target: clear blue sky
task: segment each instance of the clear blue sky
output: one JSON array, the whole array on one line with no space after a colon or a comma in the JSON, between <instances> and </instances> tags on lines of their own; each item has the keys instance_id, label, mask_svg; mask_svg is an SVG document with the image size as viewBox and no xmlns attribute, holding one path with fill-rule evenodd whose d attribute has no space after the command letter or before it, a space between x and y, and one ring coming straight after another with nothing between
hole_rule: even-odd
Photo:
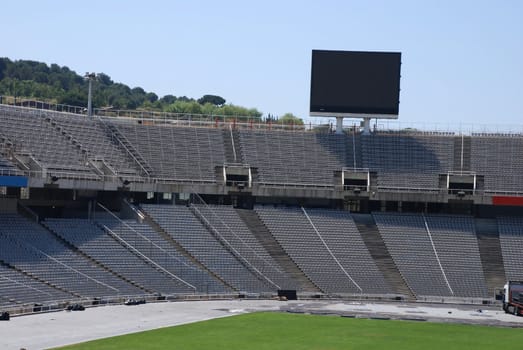
<instances>
[{"instance_id":1,"label":"clear blue sky","mask_svg":"<svg viewBox=\"0 0 523 350\"><path fill-rule=\"evenodd\" d=\"M401 51L402 55L400 122L500 124L523 124L523 1L444 0L436 1L371 0L367 1L283 1L158 1L93 0L89 1L19 0L3 2L1 6L2 32L0 55L14 59L28 59L65 65L81 74L87 71L104 72L115 81L142 87L159 95L172 94L198 98L205 94L218 94L234 104L257 108L263 112L279 115L289 111L301 117L308 117L311 49Z\"/></svg>"}]
</instances>

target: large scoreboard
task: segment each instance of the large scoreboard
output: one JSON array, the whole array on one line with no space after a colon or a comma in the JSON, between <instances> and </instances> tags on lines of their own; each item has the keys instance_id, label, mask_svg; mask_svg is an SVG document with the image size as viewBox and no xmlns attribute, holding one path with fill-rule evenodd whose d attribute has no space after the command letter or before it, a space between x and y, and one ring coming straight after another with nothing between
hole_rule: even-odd
<instances>
[{"instance_id":1,"label":"large scoreboard","mask_svg":"<svg viewBox=\"0 0 523 350\"><path fill-rule=\"evenodd\" d=\"M395 52L336 51L324 50L312 50L310 112L310 116L347 117L372 117L390 119L398 118L399 106L401 53Z\"/></svg>"}]
</instances>

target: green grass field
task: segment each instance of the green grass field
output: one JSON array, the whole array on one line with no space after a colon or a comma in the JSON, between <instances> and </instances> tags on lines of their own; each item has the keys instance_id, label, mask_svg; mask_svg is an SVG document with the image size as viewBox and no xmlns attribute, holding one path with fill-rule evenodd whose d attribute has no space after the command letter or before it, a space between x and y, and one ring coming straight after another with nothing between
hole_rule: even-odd
<instances>
[{"instance_id":1,"label":"green grass field","mask_svg":"<svg viewBox=\"0 0 523 350\"><path fill-rule=\"evenodd\" d=\"M440 350L465 349L523 349L523 329L518 329L465 325L401 321L354 319L337 317L275 313L252 313L162 329L103 339L66 347L60 349L207 349L273 350L278 349L316 349L320 350L349 349L399 349L403 350L414 349L436 349Z\"/></svg>"}]
</instances>

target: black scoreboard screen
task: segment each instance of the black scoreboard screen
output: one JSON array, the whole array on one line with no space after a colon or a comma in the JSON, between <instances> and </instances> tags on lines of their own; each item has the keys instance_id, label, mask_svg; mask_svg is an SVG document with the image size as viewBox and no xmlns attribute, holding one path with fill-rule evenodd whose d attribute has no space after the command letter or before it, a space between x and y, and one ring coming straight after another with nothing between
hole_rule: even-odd
<instances>
[{"instance_id":1,"label":"black scoreboard screen","mask_svg":"<svg viewBox=\"0 0 523 350\"><path fill-rule=\"evenodd\" d=\"M336 51L323 50L312 50L310 111L310 116L376 115L385 118L397 118L399 111L400 75L401 61L401 53L391 52Z\"/></svg>"}]
</instances>

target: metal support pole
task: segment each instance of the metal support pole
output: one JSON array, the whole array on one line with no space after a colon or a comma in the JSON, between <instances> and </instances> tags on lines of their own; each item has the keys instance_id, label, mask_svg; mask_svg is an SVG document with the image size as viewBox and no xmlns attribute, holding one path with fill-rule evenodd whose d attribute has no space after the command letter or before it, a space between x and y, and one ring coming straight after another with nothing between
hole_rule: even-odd
<instances>
[{"instance_id":1,"label":"metal support pole","mask_svg":"<svg viewBox=\"0 0 523 350\"><path fill-rule=\"evenodd\" d=\"M370 122L371 118L366 117L364 118L363 119L363 134L365 135L369 135L370 133Z\"/></svg>"},{"instance_id":2,"label":"metal support pole","mask_svg":"<svg viewBox=\"0 0 523 350\"><path fill-rule=\"evenodd\" d=\"M94 73L86 73L84 77L88 80L88 96L87 113L88 117L92 117L92 81L96 78L96 74Z\"/></svg>"},{"instance_id":3,"label":"metal support pole","mask_svg":"<svg viewBox=\"0 0 523 350\"><path fill-rule=\"evenodd\" d=\"M342 134L343 132L343 117L336 117L336 134Z\"/></svg>"},{"instance_id":4,"label":"metal support pole","mask_svg":"<svg viewBox=\"0 0 523 350\"><path fill-rule=\"evenodd\" d=\"M92 115L92 81L93 80L89 79L88 97L88 107L87 105L88 113L88 117L91 117Z\"/></svg>"}]
</instances>

